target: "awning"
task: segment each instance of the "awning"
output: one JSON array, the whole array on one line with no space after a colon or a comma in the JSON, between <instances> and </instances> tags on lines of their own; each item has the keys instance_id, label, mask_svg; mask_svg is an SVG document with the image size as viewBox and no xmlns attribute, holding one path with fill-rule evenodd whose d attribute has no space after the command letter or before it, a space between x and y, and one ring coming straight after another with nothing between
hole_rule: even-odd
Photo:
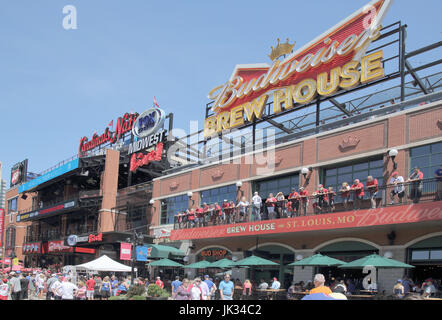
<instances>
[{"instance_id":1,"label":"awning","mask_svg":"<svg viewBox=\"0 0 442 320\"><path fill-rule=\"evenodd\" d=\"M150 258L168 258L171 256L185 256L185 254L183 251L171 246L160 245L152 244L146 244L148 245L144 245L148 248L147 257Z\"/></svg>"}]
</instances>

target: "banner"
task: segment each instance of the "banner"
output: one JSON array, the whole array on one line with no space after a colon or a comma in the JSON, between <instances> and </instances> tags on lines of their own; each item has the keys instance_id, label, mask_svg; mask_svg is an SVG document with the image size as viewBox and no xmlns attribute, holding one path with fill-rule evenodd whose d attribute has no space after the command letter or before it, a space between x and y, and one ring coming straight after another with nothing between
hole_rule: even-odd
<instances>
[{"instance_id":1,"label":"banner","mask_svg":"<svg viewBox=\"0 0 442 320\"><path fill-rule=\"evenodd\" d=\"M121 243L120 252L120 260L131 260L131 250L132 244L130 243Z\"/></svg>"},{"instance_id":2,"label":"banner","mask_svg":"<svg viewBox=\"0 0 442 320\"><path fill-rule=\"evenodd\" d=\"M170 241L194 239L221 238L226 237L249 236L268 234L273 234L322 230L327 230L345 228L353 228L418 222L442 220L442 208L439 202L433 202L422 204L414 204L406 206L395 206L384 208L353 211L336 213L306 216L274 220L265 220L257 222L224 225L209 227L171 230Z\"/></svg>"},{"instance_id":3,"label":"banner","mask_svg":"<svg viewBox=\"0 0 442 320\"><path fill-rule=\"evenodd\" d=\"M139 261L147 261L148 251L146 246L137 246L136 249L136 260Z\"/></svg>"}]
</instances>

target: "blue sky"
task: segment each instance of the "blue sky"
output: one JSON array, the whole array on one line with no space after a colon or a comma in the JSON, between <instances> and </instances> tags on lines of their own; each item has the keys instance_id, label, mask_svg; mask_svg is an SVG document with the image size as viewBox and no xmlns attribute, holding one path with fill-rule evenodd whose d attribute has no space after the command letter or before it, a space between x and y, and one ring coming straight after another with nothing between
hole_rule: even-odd
<instances>
[{"instance_id":1,"label":"blue sky","mask_svg":"<svg viewBox=\"0 0 442 320\"><path fill-rule=\"evenodd\" d=\"M29 158L29 171L38 173L77 153L81 136L91 137L94 131L101 133L109 122L130 111L141 112L151 106L154 95L163 109L174 114L175 126L189 131L189 120L199 120L202 127L208 90L227 81L236 64L270 62L267 56L278 38L295 40L299 48L369 2L368 0L257 1L243 0L210 1L196 0L183 1L113 0L8 0L0 3L0 160L3 164L3 178L9 182L11 167L17 162ZM442 7L441 0L396 0L386 18L384 25L400 20L408 25L407 51L441 40L442 32L440 14ZM62 26L65 5L74 5L77 10L78 30L65 30Z\"/></svg>"}]
</instances>

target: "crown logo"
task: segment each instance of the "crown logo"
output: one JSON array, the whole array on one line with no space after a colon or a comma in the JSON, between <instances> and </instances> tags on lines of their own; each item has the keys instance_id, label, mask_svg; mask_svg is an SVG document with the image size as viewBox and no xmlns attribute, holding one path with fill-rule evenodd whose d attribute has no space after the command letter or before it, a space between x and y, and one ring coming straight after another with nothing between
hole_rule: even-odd
<instances>
[{"instance_id":1,"label":"crown logo","mask_svg":"<svg viewBox=\"0 0 442 320\"><path fill-rule=\"evenodd\" d=\"M224 171L223 171L219 169L217 169L212 175L212 179L214 180L222 178L223 174L224 176Z\"/></svg>"},{"instance_id":2,"label":"crown logo","mask_svg":"<svg viewBox=\"0 0 442 320\"><path fill-rule=\"evenodd\" d=\"M339 148L342 150L340 151L345 151L345 150L350 148L354 148L359 144L360 140L358 137L354 136L350 136L345 139L343 139L341 145L340 143Z\"/></svg>"},{"instance_id":3,"label":"crown logo","mask_svg":"<svg viewBox=\"0 0 442 320\"><path fill-rule=\"evenodd\" d=\"M273 61L284 55L288 54L292 52L294 45L295 47L296 42L292 43L294 44L289 44L289 40L287 37L287 42L282 44L281 45L280 40L278 37L277 42L278 40L278 44L275 49L272 45L271 47L272 51L270 55L268 55L272 61Z\"/></svg>"},{"instance_id":4,"label":"crown logo","mask_svg":"<svg viewBox=\"0 0 442 320\"><path fill-rule=\"evenodd\" d=\"M179 185L179 183L175 181L174 180L171 184L170 182L169 189L172 190L177 189Z\"/></svg>"}]
</instances>

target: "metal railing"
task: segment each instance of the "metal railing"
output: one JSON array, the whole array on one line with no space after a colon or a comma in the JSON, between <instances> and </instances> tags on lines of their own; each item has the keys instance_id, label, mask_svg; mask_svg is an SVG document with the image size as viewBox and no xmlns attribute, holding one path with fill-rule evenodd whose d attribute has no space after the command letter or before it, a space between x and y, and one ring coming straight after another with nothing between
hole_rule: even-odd
<instances>
[{"instance_id":1,"label":"metal railing","mask_svg":"<svg viewBox=\"0 0 442 320\"><path fill-rule=\"evenodd\" d=\"M221 208L217 209L212 207L202 213L193 213L189 211L177 213L174 218L174 229L195 228L267 220L324 214L366 209L382 208L397 205L408 205L414 203L438 201L442 200L442 181L433 178L416 181L382 185L378 186L378 191L364 187L364 195L358 197L356 188L346 192L336 191L329 193L319 193L291 199L285 199L266 205L265 199L259 208L249 205L241 212L237 204L234 208Z\"/></svg>"}]
</instances>

